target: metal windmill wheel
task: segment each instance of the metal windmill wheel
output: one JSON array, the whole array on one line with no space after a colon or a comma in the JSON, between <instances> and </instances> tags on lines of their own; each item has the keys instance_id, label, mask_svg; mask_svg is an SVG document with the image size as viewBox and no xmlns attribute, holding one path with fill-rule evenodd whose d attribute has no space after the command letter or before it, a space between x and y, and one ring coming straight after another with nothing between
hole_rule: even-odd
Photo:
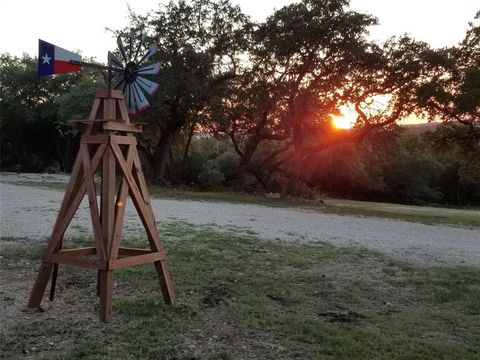
<instances>
[{"instance_id":1,"label":"metal windmill wheel","mask_svg":"<svg viewBox=\"0 0 480 360\"><path fill-rule=\"evenodd\" d=\"M153 43L140 58L139 54L144 45L146 34L143 34L138 45L135 50L134 41L134 33L132 28L129 37L128 55L120 36L117 37L117 43L123 61L117 58L112 52L108 52L108 60L109 64L112 68L112 87L123 92L129 114L140 112L148 108L150 104L145 95L146 94L153 95L158 88L158 84L147 79L142 75L150 75L157 74L160 69L160 62L147 65L149 59L158 51L158 47Z\"/></svg>"}]
</instances>

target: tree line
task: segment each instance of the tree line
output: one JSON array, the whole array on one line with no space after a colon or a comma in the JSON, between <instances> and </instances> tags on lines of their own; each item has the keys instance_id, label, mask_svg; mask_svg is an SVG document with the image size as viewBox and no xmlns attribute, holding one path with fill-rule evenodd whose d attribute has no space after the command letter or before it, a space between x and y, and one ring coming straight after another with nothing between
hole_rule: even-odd
<instances>
[{"instance_id":1,"label":"tree line","mask_svg":"<svg viewBox=\"0 0 480 360\"><path fill-rule=\"evenodd\" d=\"M130 28L147 34L146 44L156 43L160 47L155 59L161 63L160 73L151 80L161 84L152 101L152 108L131 120L149 123L139 141L142 158L151 182L164 185L227 186L239 190L276 192L294 196L310 196L317 191L334 195L405 202L434 201L465 204L478 202L480 197L479 143L480 139L480 12L469 24L462 42L454 47L437 49L407 36L394 37L382 44L367 40L368 28L377 24L376 17L350 10L348 0L304 0L277 10L262 23L255 23L228 0L175 0L145 15L130 13L130 25L114 33L126 35ZM49 168L69 171L79 138L68 125L68 120L86 116L101 78L94 72L84 72L45 79L36 78L36 59L26 56L20 58L4 54L0 57L1 75L1 166L3 170L43 171ZM413 115L444 122L432 132L418 135L402 132L397 125L399 120ZM356 115L355 127L339 131L331 126L331 115L339 114L341 106L349 106Z\"/></svg>"}]
</instances>

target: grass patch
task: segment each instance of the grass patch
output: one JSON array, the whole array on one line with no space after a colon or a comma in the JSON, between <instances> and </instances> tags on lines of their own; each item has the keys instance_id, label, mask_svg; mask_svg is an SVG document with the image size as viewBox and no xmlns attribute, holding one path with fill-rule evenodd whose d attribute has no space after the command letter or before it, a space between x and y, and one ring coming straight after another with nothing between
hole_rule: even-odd
<instances>
[{"instance_id":1,"label":"grass patch","mask_svg":"<svg viewBox=\"0 0 480 360\"><path fill-rule=\"evenodd\" d=\"M16 358L26 351L37 358L52 359L75 358L100 359L303 359L437 359L441 358L478 359L480 355L480 269L465 267L442 267L418 268L367 250L347 247L335 247L323 242L306 244L265 241L252 236L230 232L221 232L209 227L195 227L186 223L179 222L164 225L161 230L167 248L178 299L177 306L166 306L163 301L153 266L149 264L115 271L114 306L114 321L107 325L98 322L94 277L90 272L62 266L57 297L46 312L32 315L21 312L16 323L2 338L2 358ZM137 236L125 240L131 246L143 246L147 243L145 237ZM66 283L83 285L66 287Z\"/></svg>"},{"instance_id":2,"label":"grass patch","mask_svg":"<svg viewBox=\"0 0 480 360\"><path fill-rule=\"evenodd\" d=\"M480 292L479 273L477 269L466 267L464 267L445 269L442 268L429 270L433 272L433 276L425 275L425 282L429 281L431 276L433 278L432 283L434 299L441 303L454 303L459 305L473 315L477 315L480 314Z\"/></svg>"},{"instance_id":3,"label":"grass patch","mask_svg":"<svg viewBox=\"0 0 480 360\"><path fill-rule=\"evenodd\" d=\"M12 261L19 260L40 260L43 256L43 249L39 247L34 245L32 249L28 246L31 245L31 240L25 238L5 237L0 237L0 245L2 245L2 248L0 252L0 255L3 259Z\"/></svg>"}]
</instances>

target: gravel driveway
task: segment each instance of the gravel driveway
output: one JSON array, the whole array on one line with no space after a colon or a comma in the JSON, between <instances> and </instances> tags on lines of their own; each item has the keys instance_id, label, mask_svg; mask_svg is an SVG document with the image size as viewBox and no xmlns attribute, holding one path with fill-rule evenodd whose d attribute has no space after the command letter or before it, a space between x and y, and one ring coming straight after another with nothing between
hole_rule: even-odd
<instances>
[{"instance_id":1,"label":"gravel driveway","mask_svg":"<svg viewBox=\"0 0 480 360\"><path fill-rule=\"evenodd\" d=\"M184 221L198 225L210 225L222 229L255 234L262 238L301 242L326 241L335 245L347 245L364 246L407 261L422 265L438 265L443 264L480 266L480 229L470 229L439 225L431 225L379 218L327 214L316 211L280 208L273 208L257 205L247 205L217 202L153 199L152 202L157 222L174 221ZM1 237L19 237L44 241L50 234L63 195L61 191L50 190L32 186L15 185L11 177L2 174L2 183L0 187ZM91 234L89 214L85 200L65 235L74 236ZM134 210L133 205L128 202L124 232L136 232L142 226ZM47 175L42 181L50 181ZM60 176L64 181L69 178Z\"/></svg>"}]
</instances>

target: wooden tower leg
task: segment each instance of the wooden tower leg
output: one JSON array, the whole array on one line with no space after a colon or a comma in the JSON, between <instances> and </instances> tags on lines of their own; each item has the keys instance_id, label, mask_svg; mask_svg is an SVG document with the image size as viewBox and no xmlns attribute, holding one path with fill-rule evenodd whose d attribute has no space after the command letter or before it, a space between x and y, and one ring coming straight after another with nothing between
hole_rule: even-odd
<instances>
[{"instance_id":1,"label":"wooden tower leg","mask_svg":"<svg viewBox=\"0 0 480 360\"><path fill-rule=\"evenodd\" d=\"M133 155L133 169L130 169L117 144L112 144L112 150L116 158L118 164L121 169L123 177L128 183L130 190L129 190L135 207L146 230L152 252L159 252L164 254L165 252L159 236L154 217L153 211L150 204L148 192L145 180L142 173L140 160L135 145L130 145L127 158ZM175 305L176 301L175 295L166 260L160 260L155 262L155 267L158 274L163 295L166 303ZM132 174L132 170L135 175Z\"/></svg>"},{"instance_id":2,"label":"wooden tower leg","mask_svg":"<svg viewBox=\"0 0 480 360\"><path fill-rule=\"evenodd\" d=\"M101 218L103 246L105 250L103 258L99 255L98 259L103 260L107 262L113 259L110 253L112 240L113 241L115 213L115 159L111 151L110 147L107 147L103 158L102 181L101 206ZM113 272L110 270L99 270L98 274L100 293L100 321L109 322L112 320L112 304L113 282Z\"/></svg>"},{"instance_id":3,"label":"wooden tower leg","mask_svg":"<svg viewBox=\"0 0 480 360\"><path fill-rule=\"evenodd\" d=\"M166 260L162 260L154 263L155 267L159 280L162 292L164 299L167 304L174 305L176 302L175 294L168 266Z\"/></svg>"},{"instance_id":4,"label":"wooden tower leg","mask_svg":"<svg viewBox=\"0 0 480 360\"><path fill-rule=\"evenodd\" d=\"M149 239L150 245L152 251L165 253L165 250L162 243L161 244L159 233L155 221L153 210L150 203L150 199L145 179L143 173L138 153L136 147L132 147L134 163L133 173L134 171L134 178L137 182L144 201L144 209L146 213L143 217L148 217L153 226L146 227L147 234ZM175 304L176 300L175 293L171 279L170 273L166 259L164 260L156 261L154 264L158 276L165 302L169 304Z\"/></svg>"},{"instance_id":5,"label":"wooden tower leg","mask_svg":"<svg viewBox=\"0 0 480 360\"><path fill-rule=\"evenodd\" d=\"M51 235L49 244L46 250L46 255L57 252L61 245L64 232L68 225L65 225L66 222L70 223L71 217L69 220L69 211L72 199L76 197L81 180L82 175L81 166L82 162L78 154L73 167L69 183L65 192L58 216ZM54 267L54 264L43 261L36 278L27 306L33 308L38 307L41 305L48 281Z\"/></svg>"},{"instance_id":6,"label":"wooden tower leg","mask_svg":"<svg viewBox=\"0 0 480 360\"><path fill-rule=\"evenodd\" d=\"M41 266L38 272L35 283L30 296L29 301L27 306L31 308L39 307L42 301L44 293L54 265L50 263L42 262Z\"/></svg>"},{"instance_id":7,"label":"wooden tower leg","mask_svg":"<svg viewBox=\"0 0 480 360\"><path fill-rule=\"evenodd\" d=\"M112 304L113 282L113 271L105 271L101 270L99 273L100 300L100 320L104 322L110 322L112 319Z\"/></svg>"}]
</instances>

